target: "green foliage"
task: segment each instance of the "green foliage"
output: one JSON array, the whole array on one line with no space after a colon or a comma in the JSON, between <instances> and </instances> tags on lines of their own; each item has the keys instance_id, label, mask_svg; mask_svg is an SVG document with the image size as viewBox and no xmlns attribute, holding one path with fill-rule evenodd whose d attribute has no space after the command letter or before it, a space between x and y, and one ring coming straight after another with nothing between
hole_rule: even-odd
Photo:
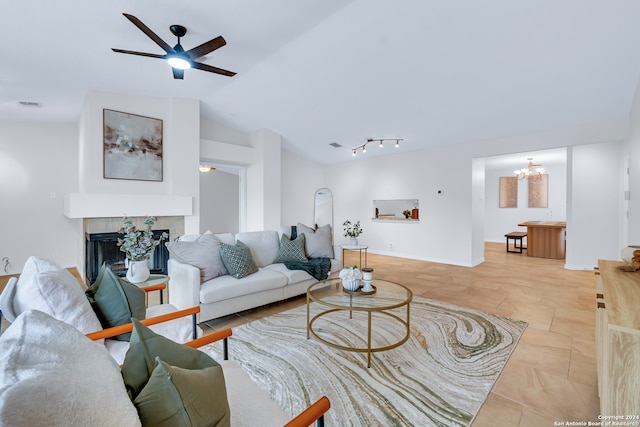
<instances>
[{"instance_id":1,"label":"green foliage","mask_svg":"<svg viewBox=\"0 0 640 427\"><path fill-rule=\"evenodd\" d=\"M352 224L350 220L346 220L343 224L344 237L347 237L356 238L363 233L363 231L360 225L360 221L355 222L357 223Z\"/></svg>"},{"instance_id":2,"label":"green foliage","mask_svg":"<svg viewBox=\"0 0 640 427\"><path fill-rule=\"evenodd\" d=\"M135 226L130 218L126 217L123 220L124 226L117 231L124 234L124 238L118 238L117 244L122 252L126 253L127 258L133 261L139 261L149 259L155 247L168 237L164 232L157 241L153 239L153 233L151 229L157 218L149 215L144 221L145 227L141 230Z\"/></svg>"}]
</instances>

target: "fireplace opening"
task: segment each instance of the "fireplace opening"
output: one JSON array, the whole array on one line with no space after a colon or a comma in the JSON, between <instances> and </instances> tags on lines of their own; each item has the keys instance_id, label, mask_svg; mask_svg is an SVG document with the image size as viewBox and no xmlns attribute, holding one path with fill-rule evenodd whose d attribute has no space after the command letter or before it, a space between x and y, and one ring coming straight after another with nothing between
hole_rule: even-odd
<instances>
[{"instance_id":1,"label":"fireplace opening","mask_svg":"<svg viewBox=\"0 0 640 427\"><path fill-rule=\"evenodd\" d=\"M126 275L125 259L126 255L117 245L118 238L123 238L124 234L113 232L105 233L86 233L86 244L85 269L87 280L89 285L94 283L97 277L99 270L103 263L110 267L115 274L122 277ZM151 274L168 274L167 263L169 257L169 253L163 241L161 244L157 245L148 262L149 267ZM152 230L154 239L159 239L163 233L169 234L169 230Z\"/></svg>"}]
</instances>

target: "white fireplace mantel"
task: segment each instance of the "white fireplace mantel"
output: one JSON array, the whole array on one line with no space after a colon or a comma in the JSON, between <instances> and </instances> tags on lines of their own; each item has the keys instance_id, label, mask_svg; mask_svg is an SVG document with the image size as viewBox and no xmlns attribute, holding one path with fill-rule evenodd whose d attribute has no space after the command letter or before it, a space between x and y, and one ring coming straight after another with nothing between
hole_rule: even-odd
<instances>
[{"instance_id":1,"label":"white fireplace mantel","mask_svg":"<svg viewBox=\"0 0 640 427\"><path fill-rule=\"evenodd\" d=\"M193 196L159 195L110 194L91 193L72 193L65 196L64 215L69 218L94 218L132 216L188 216L193 214Z\"/></svg>"}]
</instances>

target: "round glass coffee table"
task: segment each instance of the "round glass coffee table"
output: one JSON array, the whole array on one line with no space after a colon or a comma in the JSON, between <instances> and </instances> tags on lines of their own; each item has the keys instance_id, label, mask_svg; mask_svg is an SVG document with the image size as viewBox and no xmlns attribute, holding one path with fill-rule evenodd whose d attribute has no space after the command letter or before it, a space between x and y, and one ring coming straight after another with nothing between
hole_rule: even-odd
<instances>
[{"instance_id":1,"label":"round glass coffee table","mask_svg":"<svg viewBox=\"0 0 640 427\"><path fill-rule=\"evenodd\" d=\"M307 291L307 339L313 337L319 341L331 347L346 351L367 353L367 367L371 367L371 354L396 348L406 342L410 335L410 303L413 297L412 292L406 287L393 282L382 280L374 280L375 293L351 292L342 289L341 280L336 278L322 281L310 285ZM353 314L362 312L366 314L366 323L366 346L358 346L344 343L344 333L342 338L343 344L339 343L326 334L322 335L315 322L323 318L327 319L331 315L331 321L335 326L337 318L331 313L349 312L348 319L340 320L340 325L345 328L349 328L349 322L355 322L362 321L361 316L354 320ZM375 313L376 322L395 322L399 327L397 336L391 337L385 336L386 345L373 346L372 341L372 334L376 334L376 328L372 326L372 317ZM311 317L311 309L312 303L320 305L321 311Z\"/></svg>"}]
</instances>

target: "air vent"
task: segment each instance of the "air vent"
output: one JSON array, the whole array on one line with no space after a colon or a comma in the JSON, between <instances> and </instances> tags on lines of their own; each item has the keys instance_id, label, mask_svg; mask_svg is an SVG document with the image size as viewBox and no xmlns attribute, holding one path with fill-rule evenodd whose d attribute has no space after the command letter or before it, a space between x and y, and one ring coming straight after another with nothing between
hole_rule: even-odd
<instances>
[{"instance_id":1,"label":"air vent","mask_svg":"<svg viewBox=\"0 0 640 427\"><path fill-rule=\"evenodd\" d=\"M38 102L24 101L19 101L18 103L20 107L27 108L41 108L42 106L42 104Z\"/></svg>"},{"instance_id":2,"label":"air vent","mask_svg":"<svg viewBox=\"0 0 640 427\"><path fill-rule=\"evenodd\" d=\"M329 145L335 148L343 147L342 146L342 145L338 143L334 142L332 143L329 144Z\"/></svg>"}]
</instances>

